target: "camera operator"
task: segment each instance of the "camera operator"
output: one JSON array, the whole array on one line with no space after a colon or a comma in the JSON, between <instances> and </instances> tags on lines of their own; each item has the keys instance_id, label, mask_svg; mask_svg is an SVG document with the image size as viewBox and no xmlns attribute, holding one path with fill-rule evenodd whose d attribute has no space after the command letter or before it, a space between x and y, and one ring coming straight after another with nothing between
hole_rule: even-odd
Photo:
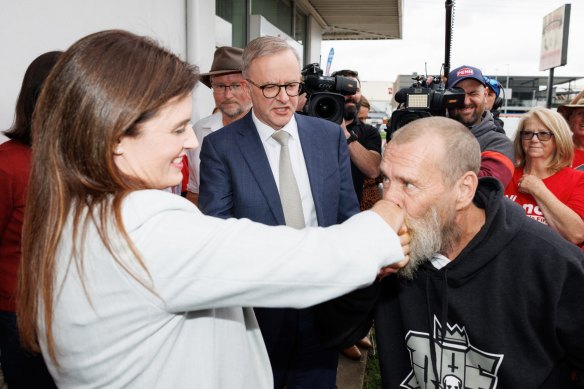
<instances>
[{"instance_id":1,"label":"camera operator","mask_svg":"<svg viewBox=\"0 0 584 389\"><path fill-rule=\"evenodd\" d=\"M481 163L478 177L491 176L497 178L505 188L513 176L514 168L514 156L512 142L506 135L502 127L497 126L494 121L492 113L487 109L487 100L488 92L482 72L475 67L463 65L451 71L448 76L447 88L457 87L463 89L465 93L464 107L458 108L448 108L449 117L467 126L479 142L481 153Z\"/></svg>"},{"instance_id":2,"label":"camera operator","mask_svg":"<svg viewBox=\"0 0 584 389\"><path fill-rule=\"evenodd\" d=\"M357 82L358 86L356 93L352 95L345 95L344 118L342 125L347 139L351 163L352 176L355 190L359 202L361 202L363 189L363 184L366 177L371 178L377 178L380 174L379 166L381 161L381 137L378 131L372 126L359 121L357 117L360 105L361 94L360 89L360 81L358 77L358 72L351 70L341 70L333 73L332 77L341 76L346 77Z\"/></svg>"}]
</instances>

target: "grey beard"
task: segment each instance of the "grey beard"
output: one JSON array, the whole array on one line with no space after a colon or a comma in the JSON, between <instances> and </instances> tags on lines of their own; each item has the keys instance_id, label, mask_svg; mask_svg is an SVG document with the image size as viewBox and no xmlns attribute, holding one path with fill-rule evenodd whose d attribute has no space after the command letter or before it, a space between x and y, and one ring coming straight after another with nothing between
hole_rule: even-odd
<instances>
[{"instance_id":1,"label":"grey beard","mask_svg":"<svg viewBox=\"0 0 584 389\"><path fill-rule=\"evenodd\" d=\"M410 260L403 268L398 271L399 276L409 280L413 279L418 267L429 260L440 248L441 236L441 232L439 216L435 207L431 207L427 213L419 220L408 218L406 220L406 224L412 236L410 243Z\"/></svg>"},{"instance_id":2,"label":"grey beard","mask_svg":"<svg viewBox=\"0 0 584 389\"><path fill-rule=\"evenodd\" d=\"M345 104L344 109L343 116L346 121L350 121L355 119L358 113L358 109L356 104L352 103L350 104Z\"/></svg>"},{"instance_id":3,"label":"grey beard","mask_svg":"<svg viewBox=\"0 0 584 389\"><path fill-rule=\"evenodd\" d=\"M241 108L233 110L225 110L221 108L220 107L221 113L230 118L235 118L242 114L243 112L243 110Z\"/></svg>"},{"instance_id":4,"label":"grey beard","mask_svg":"<svg viewBox=\"0 0 584 389\"><path fill-rule=\"evenodd\" d=\"M460 230L456 224L454 213L443 223L435 207L431 207L421 219L407 219L406 224L412 235L410 246L410 259L406 266L398 271L399 276L409 280L413 279L419 266L424 263L430 260L435 253L439 253L444 254L448 252L456 245L460 238Z\"/></svg>"},{"instance_id":5,"label":"grey beard","mask_svg":"<svg viewBox=\"0 0 584 389\"><path fill-rule=\"evenodd\" d=\"M236 100L230 100L230 102L234 102L238 104L237 105L236 107L231 109L227 109L224 107L225 101L219 106L219 110L223 113L222 114L232 119L238 117L248 110L250 108L244 106Z\"/></svg>"}]
</instances>

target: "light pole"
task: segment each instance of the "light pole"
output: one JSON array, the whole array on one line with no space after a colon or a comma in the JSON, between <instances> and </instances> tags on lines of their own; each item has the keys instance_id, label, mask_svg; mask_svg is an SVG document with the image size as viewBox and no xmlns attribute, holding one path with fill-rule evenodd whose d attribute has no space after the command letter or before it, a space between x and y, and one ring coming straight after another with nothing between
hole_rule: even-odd
<instances>
[{"instance_id":1,"label":"light pole","mask_svg":"<svg viewBox=\"0 0 584 389\"><path fill-rule=\"evenodd\" d=\"M505 89L509 89L509 64L507 64L507 73ZM507 104L508 99L505 93L504 92L505 102L504 113L507 114L507 110L508 102ZM510 95L509 98L511 97Z\"/></svg>"}]
</instances>

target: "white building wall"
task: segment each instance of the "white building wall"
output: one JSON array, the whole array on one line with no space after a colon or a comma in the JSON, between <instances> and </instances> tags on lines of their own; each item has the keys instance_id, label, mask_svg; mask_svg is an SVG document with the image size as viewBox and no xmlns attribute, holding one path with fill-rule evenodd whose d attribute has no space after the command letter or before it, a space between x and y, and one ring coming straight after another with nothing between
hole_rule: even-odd
<instances>
[{"instance_id":1,"label":"white building wall","mask_svg":"<svg viewBox=\"0 0 584 389\"><path fill-rule=\"evenodd\" d=\"M25 71L32 60L44 52L55 50L65 50L77 40L91 33L109 29L122 29L151 37L183 59L197 65L201 73L209 72L215 47L232 44L226 40L229 24L215 15L215 0L51 0L47 1L23 0L14 1L2 0L0 11L0 84L0 142L2 138L1 132L12 125L16 101ZM211 90L200 83L194 92L193 115L195 121L210 114L214 106ZM308 54L307 63L320 62L322 28L313 18L309 16Z\"/></svg>"},{"instance_id":2,"label":"white building wall","mask_svg":"<svg viewBox=\"0 0 584 389\"><path fill-rule=\"evenodd\" d=\"M309 16L308 19L308 41L307 43L309 47L308 52L307 64L314 63L319 63L323 69L326 67L326 63L321 63L321 48L322 36L323 30L313 17Z\"/></svg>"},{"instance_id":3,"label":"white building wall","mask_svg":"<svg viewBox=\"0 0 584 389\"><path fill-rule=\"evenodd\" d=\"M210 70L216 45L216 32L215 0L186 0L187 8L186 22L187 26L186 30L187 34L187 59L189 62L197 65L201 73L206 73ZM193 103L193 123L202 118L211 115L213 109L215 104L212 95L212 91L202 83L198 83L198 85L195 89ZM163 2L166 0L158 0Z\"/></svg>"},{"instance_id":4,"label":"white building wall","mask_svg":"<svg viewBox=\"0 0 584 389\"><path fill-rule=\"evenodd\" d=\"M394 95L389 95L388 88L392 87L392 83L389 81L373 81L361 80L361 92L367 99L372 100L391 101Z\"/></svg>"},{"instance_id":5,"label":"white building wall","mask_svg":"<svg viewBox=\"0 0 584 389\"><path fill-rule=\"evenodd\" d=\"M180 57L198 65L202 72L209 71L215 46L214 30L215 16L215 0L53 0L47 1L19 0L17 1L2 1L0 16L0 84L2 91L0 95L0 130L4 130L11 126L14 118L15 105L25 70L32 60L44 52L55 50L64 50L80 38L91 33L107 29L124 29L137 34L150 36ZM211 92L202 84L195 92L195 118L209 115L213 107ZM187 9L191 23L187 27ZM187 28L189 36L189 46L187 49Z\"/></svg>"}]
</instances>

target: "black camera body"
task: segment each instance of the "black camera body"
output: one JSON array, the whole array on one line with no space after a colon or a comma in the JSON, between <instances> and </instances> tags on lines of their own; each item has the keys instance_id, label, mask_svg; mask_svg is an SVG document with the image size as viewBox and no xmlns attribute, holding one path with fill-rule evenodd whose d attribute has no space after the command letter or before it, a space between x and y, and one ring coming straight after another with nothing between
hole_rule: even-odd
<instances>
[{"instance_id":1,"label":"black camera body","mask_svg":"<svg viewBox=\"0 0 584 389\"><path fill-rule=\"evenodd\" d=\"M305 66L302 70L304 91L307 93L307 101L302 112L310 116L321 118L340 124L343 120L345 100L343 96L356 94L357 88L357 82L352 79L346 77L338 76L333 77L329 76L323 76L323 72L318 63L314 63Z\"/></svg>"},{"instance_id":2,"label":"black camera body","mask_svg":"<svg viewBox=\"0 0 584 389\"><path fill-rule=\"evenodd\" d=\"M465 92L460 88L444 88L444 84L437 81L432 81L429 85L417 76L415 83L410 87L399 90L395 96L395 100L400 104L399 108L392 113L390 121L390 127L387 136L388 141L396 130L417 119L433 116L445 116L447 108L459 108L464 106ZM440 79L437 76L434 80Z\"/></svg>"}]
</instances>

